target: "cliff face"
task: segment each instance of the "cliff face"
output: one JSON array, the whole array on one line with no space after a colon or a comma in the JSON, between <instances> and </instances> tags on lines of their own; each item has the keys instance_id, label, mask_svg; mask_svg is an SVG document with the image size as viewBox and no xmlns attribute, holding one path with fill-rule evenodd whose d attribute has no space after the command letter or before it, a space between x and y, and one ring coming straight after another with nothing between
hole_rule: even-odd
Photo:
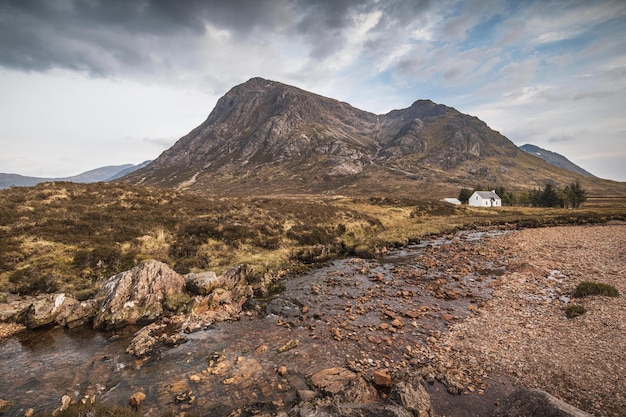
<instances>
[{"instance_id":1,"label":"cliff face","mask_svg":"<svg viewBox=\"0 0 626 417\"><path fill-rule=\"evenodd\" d=\"M457 186L473 186L478 183L507 184L514 179L524 179L525 183L542 185L545 178L553 178L555 168L531 158L505 137L494 131L477 118L463 114L452 108L426 100L416 101L411 107L379 115L357 109L348 104L277 82L254 78L233 88L220 99L206 121L185 136L148 166L123 178L130 183L238 194L294 193L362 193L415 185L416 180L429 184L440 183ZM529 163L534 178L529 176Z\"/></svg>"}]
</instances>

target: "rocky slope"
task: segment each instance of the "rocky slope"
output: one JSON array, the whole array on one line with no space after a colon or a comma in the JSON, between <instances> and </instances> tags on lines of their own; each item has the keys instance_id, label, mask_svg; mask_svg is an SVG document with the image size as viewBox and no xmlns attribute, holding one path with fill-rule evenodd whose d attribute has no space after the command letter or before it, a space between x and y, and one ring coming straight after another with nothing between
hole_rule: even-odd
<instances>
[{"instance_id":1,"label":"rocky slope","mask_svg":"<svg viewBox=\"0 0 626 417\"><path fill-rule=\"evenodd\" d=\"M426 100L418 100L408 108L379 115L357 109L346 103L324 97L284 84L259 78L254 78L233 88L220 99L206 121L185 136L148 166L127 176L123 180L132 183L233 194L308 193L353 194L415 193L419 189L438 194L457 193L459 187L481 184L500 184L512 188L542 187L547 180L568 185L575 177L571 172L555 167L522 151L507 138L489 128L484 122L449 107Z\"/></svg>"},{"instance_id":2,"label":"rocky slope","mask_svg":"<svg viewBox=\"0 0 626 417\"><path fill-rule=\"evenodd\" d=\"M526 144L519 147L524 151L542 159L546 162L550 164L570 171L583 176L594 177L594 175L575 164L565 157L559 154L539 147L531 144Z\"/></svg>"}]
</instances>

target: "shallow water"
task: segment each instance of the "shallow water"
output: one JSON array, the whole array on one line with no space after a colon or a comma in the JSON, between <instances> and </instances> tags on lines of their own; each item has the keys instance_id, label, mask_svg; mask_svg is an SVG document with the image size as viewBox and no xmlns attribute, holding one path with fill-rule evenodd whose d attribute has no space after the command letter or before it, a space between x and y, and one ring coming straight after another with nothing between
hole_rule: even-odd
<instances>
[{"instance_id":1,"label":"shallow water","mask_svg":"<svg viewBox=\"0 0 626 417\"><path fill-rule=\"evenodd\" d=\"M124 352L136 329L129 328L117 333L96 332L86 328L70 330L54 328L24 333L0 343L0 398L15 401L7 416L21 416L27 408L51 411L57 407L61 397L67 394L76 402L88 395L108 404L125 405L133 392L142 391L147 395L143 414L157 415L187 411L200 414L224 415L238 407L273 410L287 409L297 401L297 389L308 389L306 378L315 372L333 366L353 366L362 371L388 368L403 363L406 346L421 343L434 332L446 330L450 320L441 318L446 314L460 320L468 314L468 305L490 297L488 281L473 274L452 279L440 268L428 268L415 261L425 247L447 245L460 241L471 242L505 232L464 232L445 238L433 239L387 255L379 260L343 259L284 282L287 290L267 306L278 314L252 314L236 322L218 324L208 330L188 335L188 342L145 361L139 361ZM432 296L432 286L445 279L446 287L465 295L452 300L443 300ZM397 332L382 331L379 326L390 318L389 313L401 316L408 323ZM296 349L279 352L280 347L292 340L300 341ZM422 308L423 314L410 320L401 313ZM447 394L436 393L438 387L431 387L435 401L444 402ZM287 375L279 375L275 369L285 365L289 371ZM207 362L209 357L220 358L217 364ZM491 270L497 275L497 266Z\"/></svg>"}]
</instances>

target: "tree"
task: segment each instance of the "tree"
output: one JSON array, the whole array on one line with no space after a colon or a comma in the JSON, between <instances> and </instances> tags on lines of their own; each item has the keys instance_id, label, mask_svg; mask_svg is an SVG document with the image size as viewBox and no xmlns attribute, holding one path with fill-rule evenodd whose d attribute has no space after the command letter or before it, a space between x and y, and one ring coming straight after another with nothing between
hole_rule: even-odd
<instances>
[{"instance_id":1,"label":"tree","mask_svg":"<svg viewBox=\"0 0 626 417\"><path fill-rule=\"evenodd\" d=\"M543 191L541 191L539 199L539 205L543 207L556 207L562 205L562 199L560 198L556 189L551 183L546 183Z\"/></svg>"},{"instance_id":2,"label":"tree","mask_svg":"<svg viewBox=\"0 0 626 417\"><path fill-rule=\"evenodd\" d=\"M568 207L577 208L587 199L586 191L582 186L578 178L576 181L565 187L564 192L565 203Z\"/></svg>"},{"instance_id":3,"label":"tree","mask_svg":"<svg viewBox=\"0 0 626 417\"><path fill-rule=\"evenodd\" d=\"M458 198L458 200L462 202L463 204L467 204L472 194L472 191L468 189L464 188L462 188L459 193Z\"/></svg>"}]
</instances>

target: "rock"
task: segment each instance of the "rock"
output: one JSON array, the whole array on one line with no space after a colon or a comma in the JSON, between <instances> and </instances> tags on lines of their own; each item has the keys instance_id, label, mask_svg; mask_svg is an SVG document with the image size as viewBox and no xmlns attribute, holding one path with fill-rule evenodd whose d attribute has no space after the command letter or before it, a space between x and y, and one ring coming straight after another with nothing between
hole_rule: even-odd
<instances>
[{"instance_id":1,"label":"rock","mask_svg":"<svg viewBox=\"0 0 626 417\"><path fill-rule=\"evenodd\" d=\"M219 284L224 286L215 288L207 296L196 296L191 307L191 315L186 327L186 331L191 331L198 328L204 328L216 322L238 319L242 312L242 307L249 297L253 296L253 291L250 285L248 285L244 268L240 266L230 269L216 279Z\"/></svg>"},{"instance_id":2,"label":"rock","mask_svg":"<svg viewBox=\"0 0 626 417\"><path fill-rule=\"evenodd\" d=\"M144 401L145 401L146 397L144 393L139 391L132 394L129 399L129 405L135 409L138 409Z\"/></svg>"},{"instance_id":3,"label":"rock","mask_svg":"<svg viewBox=\"0 0 626 417\"><path fill-rule=\"evenodd\" d=\"M338 367L323 370L316 373L311 377L311 383L324 394L333 396L337 401L352 402L356 402L361 403L375 401L378 396L376 390L359 375L347 369Z\"/></svg>"},{"instance_id":4,"label":"rock","mask_svg":"<svg viewBox=\"0 0 626 417\"><path fill-rule=\"evenodd\" d=\"M312 390L303 389L297 391L298 399L302 402L307 402L311 401L317 397L317 393L316 392Z\"/></svg>"},{"instance_id":5,"label":"rock","mask_svg":"<svg viewBox=\"0 0 626 417\"><path fill-rule=\"evenodd\" d=\"M122 327L128 324L149 323L160 317L163 313L163 303L165 298L170 295L182 292L185 285L183 277L171 269L166 264L153 260L148 260L134 268L111 277L107 283L94 298L100 298L104 300L101 307L94 320L94 328L101 328L106 329Z\"/></svg>"},{"instance_id":6,"label":"rock","mask_svg":"<svg viewBox=\"0 0 626 417\"><path fill-rule=\"evenodd\" d=\"M554 417L589 417L593 416L541 390L521 387L512 392L491 414L491 417L516 417L531 416Z\"/></svg>"},{"instance_id":7,"label":"rock","mask_svg":"<svg viewBox=\"0 0 626 417\"><path fill-rule=\"evenodd\" d=\"M167 326L162 324L153 323L145 326L136 332L134 336L126 350L126 353L133 355L139 358L147 357L153 354L157 351L165 347L172 348L187 341L187 337L180 333L170 334L166 334Z\"/></svg>"},{"instance_id":8,"label":"rock","mask_svg":"<svg viewBox=\"0 0 626 417\"><path fill-rule=\"evenodd\" d=\"M277 370L277 372L279 375L284 377L285 376L288 374L288 370L286 366L280 366Z\"/></svg>"},{"instance_id":9,"label":"rock","mask_svg":"<svg viewBox=\"0 0 626 417\"><path fill-rule=\"evenodd\" d=\"M287 318L291 318L298 317L302 314L302 307L290 300L281 298L275 298L269 302L266 306L266 312L269 314L273 314Z\"/></svg>"},{"instance_id":10,"label":"rock","mask_svg":"<svg viewBox=\"0 0 626 417\"><path fill-rule=\"evenodd\" d=\"M287 351L291 350L295 348L299 345L299 340L297 339L292 339L287 342L281 346L277 349L278 353L283 353Z\"/></svg>"},{"instance_id":11,"label":"rock","mask_svg":"<svg viewBox=\"0 0 626 417\"><path fill-rule=\"evenodd\" d=\"M0 399L0 415L2 415L6 413L14 406L14 402L10 400L8 400Z\"/></svg>"},{"instance_id":12,"label":"rock","mask_svg":"<svg viewBox=\"0 0 626 417\"><path fill-rule=\"evenodd\" d=\"M60 405L57 409L53 411L52 415L54 416L58 414L63 411L67 410L71 402L71 398L67 395L63 395L60 401Z\"/></svg>"},{"instance_id":13,"label":"rock","mask_svg":"<svg viewBox=\"0 0 626 417\"><path fill-rule=\"evenodd\" d=\"M68 308L62 309L56 317L55 322L61 326L70 328L74 328L88 324L94 318L98 311L99 301L94 299L84 301L80 302L76 300L72 303L67 303Z\"/></svg>"},{"instance_id":14,"label":"rock","mask_svg":"<svg viewBox=\"0 0 626 417\"><path fill-rule=\"evenodd\" d=\"M392 382L391 377L387 372L388 371L381 371L377 370L372 372L373 379L375 384L382 387L390 387Z\"/></svg>"},{"instance_id":15,"label":"rock","mask_svg":"<svg viewBox=\"0 0 626 417\"><path fill-rule=\"evenodd\" d=\"M71 308L67 306L78 302L74 299L64 294L48 294L33 298L29 306L20 313L17 322L24 324L27 328L32 329L54 323L61 310Z\"/></svg>"},{"instance_id":16,"label":"rock","mask_svg":"<svg viewBox=\"0 0 626 417\"><path fill-rule=\"evenodd\" d=\"M390 399L411 413L415 417L433 417L435 416L430 397L421 382L415 381L412 383L406 381L402 381L396 384L395 384L390 394Z\"/></svg>"},{"instance_id":17,"label":"rock","mask_svg":"<svg viewBox=\"0 0 626 417\"><path fill-rule=\"evenodd\" d=\"M30 417L34 416L35 412L36 411L32 408L28 408L24 413L24 417ZM0 414L2 414L1 411Z\"/></svg>"},{"instance_id":18,"label":"rock","mask_svg":"<svg viewBox=\"0 0 626 417\"><path fill-rule=\"evenodd\" d=\"M205 296L209 294L214 290L222 286L215 272L211 271L207 271L205 272L184 274L185 286L188 292L196 295Z\"/></svg>"}]
</instances>

